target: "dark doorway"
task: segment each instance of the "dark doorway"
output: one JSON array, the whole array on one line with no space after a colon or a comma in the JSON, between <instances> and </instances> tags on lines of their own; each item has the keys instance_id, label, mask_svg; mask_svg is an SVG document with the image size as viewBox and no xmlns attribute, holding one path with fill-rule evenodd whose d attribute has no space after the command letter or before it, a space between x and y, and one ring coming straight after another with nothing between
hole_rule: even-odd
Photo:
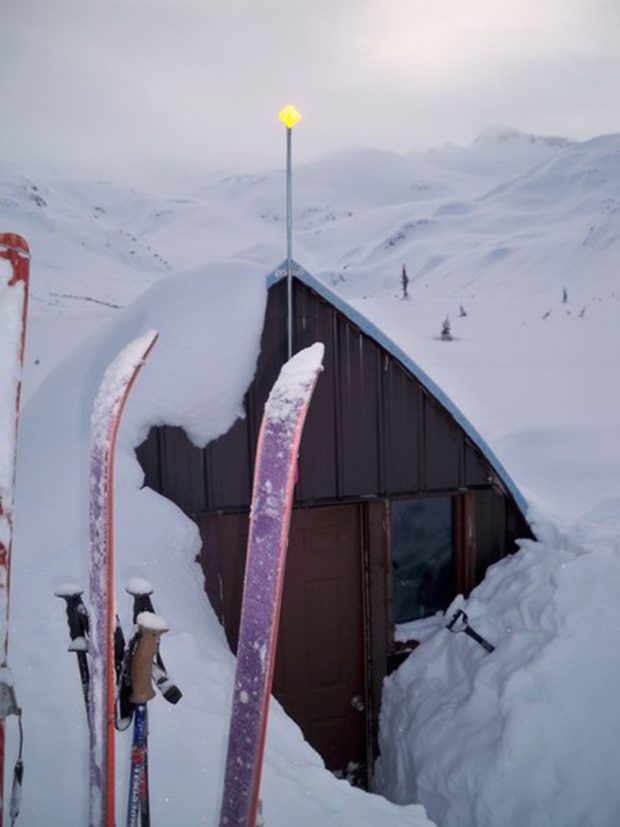
<instances>
[{"instance_id":1,"label":"dark doorway","mask_svg":"<svg viewBox=\"0 0 620 827\"><path fill-rule=\"evenodd\" d=\"M367 697L365 667L363 563L362 554L362 506L355 504L298 509L294 510L291 524L273 692L289 715L300 725L306 739L323 757L328 768L357 785L366 786L368 782L366 721ZM247 514L202 515L198 520L206 550L203 560L208 590L223 623L231 647L236 650L248 524Z\"/></svg>"}]
</instances>

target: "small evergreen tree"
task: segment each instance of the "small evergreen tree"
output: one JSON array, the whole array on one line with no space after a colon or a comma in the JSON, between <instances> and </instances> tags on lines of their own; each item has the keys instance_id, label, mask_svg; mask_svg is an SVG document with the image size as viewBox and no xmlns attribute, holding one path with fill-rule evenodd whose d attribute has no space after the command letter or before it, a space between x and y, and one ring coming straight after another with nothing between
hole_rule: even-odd
<instances>
[{"instance_id":1,"label":"small evergreen tree","mask_svg":"<svg viewBox=\"0 0 620 827\"><path fill-rule=\"evenodd\" d=\"M464 308L462 304L461 303L459 310L459 317L465 317L468 315Z\"/></svg>"},{"instance_id":2,"label":"small evergreen tree","mask_svg":"<svg viewBox=\"0 0 620 827\"><path fill-rule=\"evenodd\" d=\"M585 316L586 308L584 304L579 314L579 318L584 318Z\"/></svg>"},{"instance_id":3,"label":"small evergreen tree","mask_svg":"<svg viewBox=\"0 0 620 827\"><path fill-rule=\"evenodd\" d=\"M405 300L409 299L408 288L409 282L410 280L407 274L406 267L404 263L402 267L401 277L402 299Z\"/></svg>"},{"instance_id":4,"label":"small evergreen tree","mask_svg":"<svg viewBox=\"0 0 620 827\"><path fill-rule=\"evenodd\" d=\"M451 332L451 329L449 316L448 315L442 323L441 334L441 341L452 341L453 339Z\"/></svg>"},{"instance_id":5,"label":"small evergreen tree","mask_svg":"<svg viewBox=\"0 0 620 827\"><path fill-rule=\"evenodd\" d=\"M564 287L563 290L562 299L562 303L566 304L568 301L568 295L566 287Z\"/></svg>"}]
</instances>

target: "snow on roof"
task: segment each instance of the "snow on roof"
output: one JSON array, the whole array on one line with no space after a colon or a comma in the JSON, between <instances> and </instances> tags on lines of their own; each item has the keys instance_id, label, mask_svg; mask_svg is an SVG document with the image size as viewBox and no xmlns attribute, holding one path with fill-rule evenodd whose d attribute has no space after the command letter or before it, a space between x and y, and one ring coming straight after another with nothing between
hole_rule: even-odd
<instances>
[{"instance_id":1,"label":"snow on roof","mask_svg":"<svg viewBox=\"0 0 620 827\"><path fill-rule=\"evenodd\" d=\"M376 325L297 263L293 261L292 270L293 276L309 287L343 314L365 334L375 341L403 365L448 412L482 453L496 473L501 482L512 496L524 516L529 508L525 497L492 449L472 424L448 396L414 360L389 338L385 331L379 329ZM268 276L267 281L268 287L287 276L287 265L285 261Z\"/></svg>"}]
</instances>

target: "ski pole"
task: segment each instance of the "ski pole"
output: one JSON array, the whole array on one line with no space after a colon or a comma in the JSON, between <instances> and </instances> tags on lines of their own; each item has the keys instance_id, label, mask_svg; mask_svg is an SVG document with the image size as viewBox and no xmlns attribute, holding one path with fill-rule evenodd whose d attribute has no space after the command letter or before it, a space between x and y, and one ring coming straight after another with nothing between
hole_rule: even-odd
<instances>
[{"instance_id":1,"label":"ski pole","mask_svg":"<svg viewBox=\"0 0 620 827\"><path fill-rule=\"evenodd\" d=\"M89 626L88 613L82 598L83 590L78 586L67 584L55 590L54 595L66 600L66 608L69 631L71 641L67 651L76 653L87 717L89 713L89 687L90 679L87 659Z\"/></svg>"},{"instance_id":2,"label":"ski pole","mask_svg":"<svg viewBox=\"0 0 620 827\"><path fill-rule=\"evenodd\" d=\"M152 684L152 667L158 650L160 636L169 630L164 621L154 613L145 611L138 614L136 620L139 630L137 642L131 661L131 690L130 702L135 706L134 719L134 734L132 746L129 793L127 817L127 827L137 827L139 813L142 827L149 827L150 818L148 808L143 802L148 802L148 782L146 770L148 729L147 704L156 694Z\"/></svg>"},{"instance_id":3,"label":"ski pole","mask_svg":"<svg viewBox=\"0 0 620 827\"><path fill-rule=\"evenodd\" d=\"M114 714L114 725L116 730L125 731L131 724L134 709L127 699L130 690L129 679L126 675L127 671L127 660L130 647L125 645L125 639L119 616L115 614L115 623L113 641L114 669L115 679Z\"/></svg>"},{"instance_id":4,"label":"ski pole","mask_svg":"<svg viewBox=\"0 0 620 827\"><path fill-rule=\"evenodd\" d=\"M153 594L153 586L145 579L136 577L131 579L126 586L126 590L134 599L133 616L134 624L136 624L138 615L142 612L156 613L150 596ZM158 648L153 666L153 679L157 688L168 702L174 705L181 699L182 693L169 676Z\"/></svg>"},{"instance_id":5,"label":"ski pole","mask_svg":"<svg viewBox=\"0 0 620 827\"><path fill-rule=\"evenodd\" d=\"M9 811L11 827L14 827L20 811L22 795L22 790L24 766L22 757L23 753L23 731L21 713L21 709L18 715L19 739L19 744L18 757L15 764Z\"/></svg>"},{"instance_id":6,"label":"ski pole","mask_svg":"<svg viewBox=\"0 0 620 827\"><path fill-rule=\"evenodd\" d=\"M131 639L127 648L120 685L118 703L117 728L127 729L136 710L131 701L131 665L139 635L139 631ZM148 734L147 713L143 720L136 720L134 730L143 741L143 767L140 786L141 823L145 827L149 822L148 765ZM155 613L151 597L154 588L146 579L135 577L127 583L126 590L133 598L133 622L137 626L137 618L141 612ZM158 690L169 703L176 704L183 695L168 674L158 646L152 667L152 678ZM138 717L142 718L142 712Z\"/></svg>"}]
</instances>

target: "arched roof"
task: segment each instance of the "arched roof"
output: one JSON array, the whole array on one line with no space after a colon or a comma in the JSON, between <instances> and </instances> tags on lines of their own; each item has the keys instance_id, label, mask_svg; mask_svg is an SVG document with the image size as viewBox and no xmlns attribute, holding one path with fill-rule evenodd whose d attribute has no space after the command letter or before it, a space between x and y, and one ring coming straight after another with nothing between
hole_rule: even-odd
<instances>
[{"instance_id":1,"label":"arched roof","mask_svg":"<svg viewBox=\"0 0 620 827\"><path fill-rule=\"evenodd\" d=\"M292 275L311 289L340 312L370 338L378 344L403 365L442 406L458 424L483 455L496 474L499 481L507 490L524 517L526 517L528 504L523 494L492 449L458 407L449 397L413 359L372 322L351 306L342 298L293 260L292 265ZM287 262L285 261L266 278L269 287L287 276Z\"/></svg>"}]
</instances>

